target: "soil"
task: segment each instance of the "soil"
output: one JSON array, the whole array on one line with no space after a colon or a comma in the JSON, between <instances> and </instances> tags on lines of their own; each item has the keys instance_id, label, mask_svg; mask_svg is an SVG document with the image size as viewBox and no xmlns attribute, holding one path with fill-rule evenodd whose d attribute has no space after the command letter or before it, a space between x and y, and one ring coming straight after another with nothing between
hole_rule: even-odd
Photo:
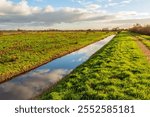
<instances>
[{"instance_id":1,"label":"soil","mask_svg":"<svg viewBox=\"0 0 150 117\"><path fill-rule=\"evenodd\" d=\"M136 41L142 51L146 56L149 62L150 62L150 49L147 48L149 47L147 47L137 38L136 37Z\"/></svg>"}]
</instances>

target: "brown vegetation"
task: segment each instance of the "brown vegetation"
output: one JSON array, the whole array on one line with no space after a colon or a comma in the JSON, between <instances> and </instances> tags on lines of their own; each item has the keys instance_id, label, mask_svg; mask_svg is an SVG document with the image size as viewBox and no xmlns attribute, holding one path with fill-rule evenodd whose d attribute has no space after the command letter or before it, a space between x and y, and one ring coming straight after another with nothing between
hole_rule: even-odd
<instances>
[{"instance_id":1,"label":"brown vegetation","mask_svg":"<svg viewBox=\"0 0 150 117\"><path fill-rule=\"evenodd\" d=\"M150 35L150 25L144 26L139 25L141 24L137 24L132 28L130 30L131 32L140 33L141 34Z\"/></svg>"}]
</instances>

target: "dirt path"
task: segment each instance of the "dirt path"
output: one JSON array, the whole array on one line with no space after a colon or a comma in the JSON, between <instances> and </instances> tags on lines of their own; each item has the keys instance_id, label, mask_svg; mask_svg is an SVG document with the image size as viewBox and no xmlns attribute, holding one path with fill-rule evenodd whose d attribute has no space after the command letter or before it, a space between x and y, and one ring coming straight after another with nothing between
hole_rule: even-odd
<instances>
[{"instance_id":1,"label":"dirt path","mask_svg":"<svg viewBox=\"0 0 150 117\"><path fill-rule=\"evenodd\" d=\"M136 37L135 40L139 46L140 48L146 56L149 62L150 62L150 50L139 40L140 39Z\"/></svg>"}]
</instances>

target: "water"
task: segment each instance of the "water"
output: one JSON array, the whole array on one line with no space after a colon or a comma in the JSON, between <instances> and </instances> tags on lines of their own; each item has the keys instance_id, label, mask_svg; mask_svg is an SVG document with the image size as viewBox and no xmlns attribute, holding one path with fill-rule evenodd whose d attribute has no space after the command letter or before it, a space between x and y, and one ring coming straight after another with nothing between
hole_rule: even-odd
<instances>
[{"instance_id":1,"label":"water","mask_svg":"<svg viewBox=\"0 0 150 117\"><path fill-rule=\"evenodd\" d=\"M46 89L54 85L55 84L71 72L71 71L84 62L92 55L110 41L115 35L113 35L108 37L103 40L97 42L81 49L70 54L64 56L60 58L54 60L48 63L29 72L19 76L11 80L4 83L0 84L0 99L3 100L3 99L8 100L17 100L30 99L38 95L44 91Z\"/></svg>"}]
</instances>

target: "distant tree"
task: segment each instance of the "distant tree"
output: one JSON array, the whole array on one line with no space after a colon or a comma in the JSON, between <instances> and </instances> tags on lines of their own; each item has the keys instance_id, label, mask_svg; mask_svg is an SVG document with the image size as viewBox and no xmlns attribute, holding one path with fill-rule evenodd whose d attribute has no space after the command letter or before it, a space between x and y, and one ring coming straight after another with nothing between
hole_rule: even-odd
<instances>
[{"instance_id":1,"label":"distant tree","mask_svg":"<svg viewBox=\"0 0 150 117\"><path fill-rule=\"evenodd\" d=\"M116 27L111 30L113 31L119 31L119 27Z\"/></svg>"},{"instance_id":2,"label":"distant tree","mask_svg":"<svg viewBox=\"0 0 150 117\"><path fill-rule=\"evenodd\" d=\"M140 23L139 25L138 23L132 26L136 27L142 27Z\"/></svg>"},{"instance_id":3,"label":"distant tree","mask_svg":"<svg viewBox=\"0 0 150 117\"><path fill-rule=\"evenodd\" d=\"M103 28L102 31L109 31L109 28Z\"/></svg>"},{"instance_id":4,"label":"distant tree","mask_svg":"<svg viewBox=\"0 0 150 117\"><path fill-rule=\"evenodd\" d=\"M150 35L150 25L143 26L139 24L137 24L133 26L130 30L132 32L143 34Z\"/></svg>"},{"instance_id":5,"label":"distant tree","mask_svg":"<svg viewBox=\"0 0 150 117\"><path fill-rule=\"evenodd\" d=\"M91 29L87 29L86 32L87 35L90 31L91 32L93 31Z\"/></svg>"},{"instance_id":6,"label":"distant tree","mask_svg":"<svg viewBox=\"0 0 150 117\"><path fill-rule=\"evenodd\" d=\"M18 33L19 32L23 31L21 29L17 29Z\"/></svg>"}]
</instances>

